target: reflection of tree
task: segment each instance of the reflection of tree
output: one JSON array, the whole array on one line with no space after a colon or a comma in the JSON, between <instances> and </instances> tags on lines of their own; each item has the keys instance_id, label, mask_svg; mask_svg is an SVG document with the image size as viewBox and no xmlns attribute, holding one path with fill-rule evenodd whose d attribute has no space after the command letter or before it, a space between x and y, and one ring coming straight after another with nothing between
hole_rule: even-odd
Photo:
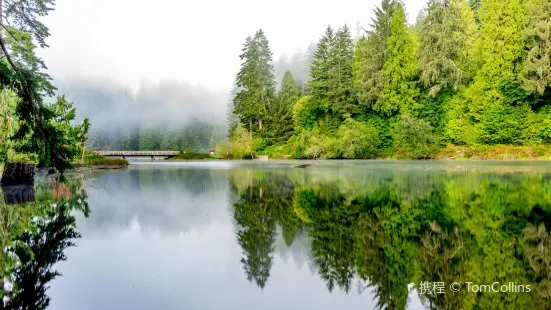
<instances>
[{"instance_id":1,"label":"reflection of tree","mask_svg":"<svg viewBox=\"0 0 551 310\"><path fill-rule=\"evenodd\" d=\"M435 221L430 224L430 231L426 231L421 240L423 246L421 258L421 267L423 274L422 279L431 279L432 282L437 282L450 283L454 282L463 283L469 279L465 277L467 266L466 256L467 251L464 247L463 239L457 227L451 232L444 231ZM427 298L430 303L430 308L445 309L461 309L465 307L463 301L466 297L467 292L464 290L457 293L451 294L439 294L422 296Z\"/></svg>"},{"instance_id":2,"label":"reflection of tree","mask_svg":"<svg viewBox=\"0 0 551 310\"><path fill-rule=\"evenodd\" d=\"M543 223L538 226L535 226L531 224L528 225L523 232L525 243L525 254L531 266L535 273L535 288L538 295L547 300L551 299L551 236L547 231Z\"/></svg>"},{"instance_id":3,"label":"reflection of tree","mask_svg":"<svg viewBox=\"0 0 551 310\"><path fill-rule=\"evenodd\" d=\"M75 217L70 213L77 209L88 215L88 206L86 202L86 194L83 188L81 179L70 180L63 184L37 182L37 201L26 205L10 206L8 210L5 205L0 206L0 212L3 218L8 218L9 222L1 222L0 227L3 232L7 231L8 235L2 235L3 257L1 268L2 277L1 288L4 289L6 283L13 284L9 291L0 290L7 300L2 307L6 309L44 309L49 305L50 299L46 294L49 282L60 274L52 269L55 264L66 259L64 252L66 248L74 245L73 239L81 237L75 227ZM14 213L9 210L20 210Z\"/></svg>"},{"instance_id":4,"label":"reflection of tree","mask_svg":"<svg viewBox=\"0 0 551 310\"><path fill-rule=\"evenodd\" d=\"M544 226L533 226L529 223L551 224L551 184L548 176L532 172L526 174L491 170L453 171L414 169L399 172L380 171L355 173L347 170L338 172L341 179L318 170L266 171L246 169L232 174L231 184L239 199L234 208L235 220L244 228L237 234L244 251L247 276L263 286L269 274L275 222L281 224L282 237L287 245L291 245L298 230L302 229L312 239L311 254L318 273L331 292L336 286L349 293L352 280L357 277L360 292L371 289L379 309L405 309L408 302L407 284L413 282L418 284L422 281L447 283L470 281L474 283L513 282L524 284L530 283L537 289L528 294L459 293L428 296L419 296L427 307L436 309L479 308L548 308L548 302L551 297L551 269L550 238Z\"/></svg>"},{"instance_id":5,"label":"reflection of tree","mask_svg":"<svg viewBox=\"0 0 551 310\"><path fill-rule=\"evenodd\" d=\"M396 309L395 305L391 296L391 287L388 262L385 256L384 248L390 241L390 237L385 234L383 230L384 219L379 219L369 214L361 214L359 222L358 242L356 246L357 271L360 279L369 282L368 286L374 287L375 298L377 298L377 309ZM367 287L360 287L361 293Z\"/></svg>"},{"instance_id":6,"label":"reflection of tree","mask_svg":"<svg viewBox=\"0 0 551 310\"><path fill-rule=\"evenodd\" d=\"M311 225L312 250L319 274L326 283L328 290L332 291L336 285L346 292L350 291L355 272L355 262L354 251L355 235L359 210L358 206L346 204L345 198L332 188L325 188L319 191L311 190L303 190L298 197L297 203L307 211L309 217L312 221Z\"/></svg>"},{"instance_id":7,"label":"reflection of tree","mask_svg":"<svg viewBox=\"0 0 551 310\"><path fill-rule=\"evenodd\" d=\"M276 234L275 225L275 218L270 212L271 207L269 203L263 202L259 196L251 195L250 199L242 199L234 205L234 217L236 221L243 229L237 233L237 239L243 250L244 257L241 261L244 265L245 272L249 281L254 280L260 288L264 288L266 282L269 277L273 258L274 243Z\"/></svg>"}]
</instances>

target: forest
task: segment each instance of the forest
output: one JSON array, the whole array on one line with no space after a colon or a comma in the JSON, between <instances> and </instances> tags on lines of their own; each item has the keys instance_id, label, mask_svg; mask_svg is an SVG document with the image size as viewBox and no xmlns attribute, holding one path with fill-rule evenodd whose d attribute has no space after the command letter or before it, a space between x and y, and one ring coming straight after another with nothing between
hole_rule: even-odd
<instances>
[{"instance_id":1,"label":"forest","mask_svg":"<svg viewBox=\"0 0 551 310\"><path fill-rule=\"evenodd\" d=\"M217 145L217 152L227 158L245 158L260 154L288 154L295 158L329 159L334 158L434 158L442 149L453 150L457 147L496 146L526 146L529 154L534 146L544 153L551 140L551 36L551 0L430 0L413 25L408 25L405 5L402 1L384 0L375 9L369 29L357 39L353 39L349 28L345 25L337 29L327 27L309 59L309 81L297 81L291 71L286 71L280 83L275 79L272 55L266 34L261 30L246 38L240 57L242 64L236 78L236 86L228 109L229 139Z\"/></svg>"}]
</instances>

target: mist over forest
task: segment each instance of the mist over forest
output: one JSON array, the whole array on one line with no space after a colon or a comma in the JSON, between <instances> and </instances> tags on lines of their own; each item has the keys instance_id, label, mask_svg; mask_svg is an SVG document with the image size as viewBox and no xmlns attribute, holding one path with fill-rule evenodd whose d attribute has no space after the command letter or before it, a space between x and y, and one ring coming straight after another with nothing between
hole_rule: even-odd
<instances>
[{"instance_id":1,"label":"mist over forest","mask_svg":"<svg viewBox=\"0 0 551 310\"><path fill-rule=\"evenodd\" d=\"M225 107L229 94L225 91L215 92L205 87L182 82L163 80L155 83L143 82L135 93L128 87L105 80L73 79L56 80L59 93L65 94L66 98L73 103L77 110L77 122L88 117L92 125L89 134L88 147L94 149L147 150L186 150L203 151L215 145L225 136L227 129L225 122Z\"/></svg>"},{"instance_id":2,"label":"mist over forest","mask_svg":"<svg viewBox=\"0 0 551 310\"><path fill-rule=\"evenodd\" d=\"M135 93L130 87L105 79L65 78L54 81L59 93L65 95L68 101L73 102L78 112L76 121L80 122L85 118L90 118L91 125L87 147L98 150L192 150L198 152L204 152L213 147L228 135L227 117L231 112L232 100L236 90L235 86L229 85L228 90L214 91L204 86L170 80L162 80L158 82L143 82ZM309 80L309 69L315 45L312 43L305 52L297 48L290 56L283 54L273 63L275 76L279 88L285 72L289 71L295 76L299 89Z\"/></svg>"}]
</instances>

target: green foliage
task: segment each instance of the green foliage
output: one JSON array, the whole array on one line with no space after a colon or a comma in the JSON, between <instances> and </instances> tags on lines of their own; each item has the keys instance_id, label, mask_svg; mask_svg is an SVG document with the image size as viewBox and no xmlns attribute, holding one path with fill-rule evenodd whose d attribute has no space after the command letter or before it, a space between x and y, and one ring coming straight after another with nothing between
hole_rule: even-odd
<instances>
[{"instance_id":1,"label":"green foliage","mask_svg":"<svg viewBox=\"0 0 551 310\"><path fill-rule=\"evenodd\" d=\"M415 56L416 44L415 39L411 32L408 28L406 22L406 16L402 5L398 4L394 10L390 22L390 35L387 41L387 56L383 65L382 74L385 83L382 90L383 99L378 101L372 108L386 115L390 115L397 110L403 113L410 111L416 107L417 103L416 99L419 94L419 90L416 85L417 61Z\"/></svg>"},{"instance_id":2,"label":"green foliage","mask_svg":"<svg viewBox=\"0 0 551 310\"><path fill-rule=\"evenodd\" d=\"M320 118L321 114L321 111L315 107L314 103L311 100L311 96L309 95L301 98L297 101L293 109L293 118L295 129L300 132L303 129L312 129L316 124Z\"/></svg>"},{"instance_id":3,"label":"green foliage","mask_svg":"<svg viewBox=\"0 0 551 310\"><path fill-rule=\"evenodd\" d=\"M218 144L217 144L215 148L217 156L218 157L225 159L229 159L233 157L233 151L231 142L227 141L222 141Z\"/></svg>"},{"instance_id":4,"label":"green foliage","mask_svg":"<svg viewBox=\"0 0 551 310\"><path fill-rule=\"evenodd\" d=\"M338 150L342 153L342 157L350 159L359 158L374 158L377 156L380 143L377 130L372 124L359 122L349 117L339 129Z\"/></svg>"},{"instance_id":5,"label":"green foliage","mask_svg":"<svg viewBox=\"0 0 551 310\"><path fill-rule=\"evenodd\" d=\"M433 156L436 150L436 140L432 132L433 128L425 121L415 118L407 114L404 114L399 121L395 124L393 129L394 133L394 141L396 147L405 151L403 155L407 158L421 159L430 158Z\"/></svg>"},{"instance_id":6,"label":"green foliage","mask_svg":"<svg viewBox=\"0 0 551 310\"><path fill-rule=\"evenodd\" d=\"M449 87L456 90L468 81L472 68L472 48L476 39L477 27L473 12L465 0L433 0L428 3L427 15L421 23L419 56L420 80L430 90L428 95L435 96L443 88Z\"/></svg>"},{"instance_id":7,"label":"green foliage","mask_svg":"<svg viewBox=\"0 0 551 310\"><path fill-rule=\"evenodd\" d=\"M238 159L251 158L254 156L254 144L252 134L249 132L239 123L236 128L231 138L231 142L232 150L231 152L234 159Z\"/></svg>"},{"instance_id":8,"label":"green foliage","mask_svg":"<svg viewBox=\"0 0 551 310\"><path fill-rule=\"evenodd\" d=\"M193 151L190 149L189 149L186 151L180 150L178 156L173 158L173 159L178 160L188 160L203 159L207 159L211 157L210 154L202 153L197 153Z\"/></svg>"},{"instance_id":9,"label":"green foliage","mask_svg":"<svg viewBox=\"0 0 551 310\"><path fill-rule=\"evenodd\" d=\"M309 83L312 90L309 99L312 106L323 115L325 119L335 119L328 121L332 123L342 121L347 114L353 114L358 112L357 102L352 78L353 74L354 47L350 32L346 25L334 33L331 27L326 28L325 33L319 41L313 57L310 74L312 78Z\"/></svg>"},{"instance_id":10,"label":"green foliage","mask_svg":"<svg viewBox=\"0 0 551 310\"><path fill-rule=\"evenodd\" d=\"M528 53L523 65L522 77L523 85L530 91L543 94L546 88L550 86L551 80L551 2L547 0L531 0L527 2L528 12L528 24L524 33L524 37L526 41L525 45L525 49Z\"/></svg>"},{"instance_id":11,"label":"green foliage","mask_svg":"<svg viewBox=\"0 0 551 310\"><path fill-rule=\"evenodd\" d=\"M383 86L385 82L382 76L382 71L387 55L387 42L390 36L390 21L394 10L398 2L393 0L383 0L380 7L376 7L374 11L375 16L372 20L371 26L372 30L360 38L356 46L354 58L354 83L357 93L359 104L365 107L372 107L377 101L381 100Z\"/></svg>"},{"instance_id":12,"label":"green foliage","mask_svg":"<svg viewBox=\"0 0 551 310\"><path fill-rule=\"evenodd\" d=\"M239 56L242 61L240 70L237 75L236 84L239 89L233 101L234 105L233 113L239 116L241 122L245 124L249 123L250 131L254 122L258 125L257 129L263 129L262 119L267 115L268 107L275 101L275 79L273 71L272 58L272 53L270 50L268 41L262 30L258 30L252 38L248 37L243 48L243 53Z\"/></svg>"}]
</instances>

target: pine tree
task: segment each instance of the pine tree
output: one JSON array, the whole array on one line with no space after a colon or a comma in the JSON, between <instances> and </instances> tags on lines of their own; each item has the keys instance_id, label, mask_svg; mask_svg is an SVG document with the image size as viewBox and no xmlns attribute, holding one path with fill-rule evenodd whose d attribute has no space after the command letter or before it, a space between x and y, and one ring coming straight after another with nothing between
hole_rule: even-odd
<instances>
[{"instance_id":1,"label":"pine tree","mask_svg":"<svg viewBox=\"0 0 551 310\"><path fill-rule=\"evenodd\" d=\"M332 103L330 110L332 114L343 119L346 114L354 114L358 112L353 79L354 44L348 27L346 25L338 30L335 36L334 47L332 53L333 57L332 83L335 89L333 93Z\"/></svg>"},{"instance_id":2,"label":"pine tree","mask_svg":"<svg viewBox=\"0 0 551 310\"><path fill-rule=\"evenodd\" d=\"M415 53L416 47L415 39L408 28L406 21L406 16L402 5L398 4L394 10L390 23L390 35L387 42L388 51L382 70L382 76L385 83L382 90L383 98L378 100L373 109L387 115L391 115L395 111L399 111L403 113L410 111L417 105L416 100L419 94L419 90L416 85L417 61Z\"/></svg>"},{"instance_id":3,"label":"pine tree","mask_svg":"<svg viewBox=\"0 0 551 310\"><path fill-rule=\"evenodd\" d=\"M484 116L490 109L500 106L503 102L503 97L500 90L500 85L503 79L515 73L520 62L524 47L524 41L523 36L525 28L525 21L526 11L522 0L482 0L479 12L481 25L480 36L475 46L474 60L477 71L473 81L468 89L467 96L471 116L476 120L482 120Z\"/></svg>"},{"instance_id":4,"label":"pine tree","mask_svg":"<svg viewBox=\"0 0 551 310\"><path fill-rule=\"evenodd\" d=\"M477 32L477 28L473 12L465 0L430 0L428 6L427 13L421 24L420 39L419 64L420 78L425 87L429 88L429 94L435 96L441 88L450 87L455 91L470 78L472 48Z\"/></svg>"},{"instance_id":5,"label":"pine tree","mask_svg":"<svg viewBox=\"0 0 551 310\"><path fill-rule=\"evenodd\" d=\"M299 98L299 90L296 82L291 72L287 70L284 75L281 84L281 89L278 95L279 99L285 106L289 107L291 111L294 105Z\"/></svg>"},{"instance_id":6,"label":"pine tree","mask_svg":"<svg viewBox=\"0 0 551 310\"><path fill-rule=\"evenodd\" d=\"M547 0L532 0L528 2L528 24L524 34L526 41L526 48L528 52L524 65L522 73L522 84L527 90L543 94L546 88L551 85L551 1Z\"/></svg>"},{"instance_id":7,"label":"pine tree","mask_svg":"<svg viewBox=\"0 0 551 310\"><path fill-rule=\"evenodd\" d=\"M328 26L324 34L319 41L317 45L316 50L313 55L312 62L310 69L310 73L311 79L309 83L311 90L311 101L312 105L321 111L326 111L331 104L329 99L332 95L333 89L333 85L331 85L332 80L332 50L334 45L335 37L332 28Z\"/></svg>"},{"instance_id":8,"label":"pine tree","mask_svg":"<svg viewBox=\"0 0 551 310\"><path fill-rule=\"evenodd\" d=\"M290 71L286 71L281 82L281 89L278 95L277 101L270 105L267 116L268 124L266 127L266 141L269 145L286 142L291 136L294 131L293 124L293 108L299 97L299 91L295 80Z\"/></svg>"},{"instance_id":9,"label":"pine tree","mask_svg":"<svg viewBox=\"0 0 551 310\"><path fill-rule=\"evenodd\" d=\"M253 38L248 37L244 46L243 51L240 57L243 62L236 78L237 85L240 89L237 94L234 100L234 113L239 116L242 123L249 123L249 129L252 133L254 121L258 126L258 130L263 128L262 118L266 115L267 107L274 101L275 91L274 69L272 65L272 54L270 50L268 42L262 30L259 30Z\"/></svg>"},{"instance_id":10,"label":"pine tree","mask_svg":"<svg viewBox=\"0 0 551 310\"><path fill-rule=\"evenodd\" d=\"M357 92L357 97L360 104L367 107L371 107L379 100L384 82L382 78L381 73L387 54L387 41L390 35L390 21L393 12L397 4L395 0L383 0L380 7L377 7L374 11L375 16L372 20L371 29L367 34L358 41L355 51L354 70L354 82Z\"/></svg>"}]
</instances>

